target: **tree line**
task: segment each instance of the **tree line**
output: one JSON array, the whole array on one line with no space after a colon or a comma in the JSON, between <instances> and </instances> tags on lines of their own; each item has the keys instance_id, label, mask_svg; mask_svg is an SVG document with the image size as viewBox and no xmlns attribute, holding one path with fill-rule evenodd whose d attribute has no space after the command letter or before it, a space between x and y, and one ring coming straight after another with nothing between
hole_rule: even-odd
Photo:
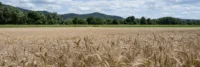
<instances>
[{"instance_id":1,"label":"tree line","mask_svg":"<svg viewBox=\"0 0 200 67\"><path fill-rule=\"evenodd\" d=\"M134 16L130 16L124 19L115 19L101 18L89 17L85 19L81 19L77 17L75 17L71 19L64 19L59 15L56 13L43 13L35 11L25 12L22 11L13 7L3 6L3 5L0 1L0 24L30 24L43 25L58 24L62 25L77 24L91 24L95 25L102 24L121 24L138 25L153 25L157 24L164 25L200 25L200 20L181 19L180 18L168 17L164 17L156 19L147 18L143 17L139 18L135 18Z\"/></svg>"}]
</instances>

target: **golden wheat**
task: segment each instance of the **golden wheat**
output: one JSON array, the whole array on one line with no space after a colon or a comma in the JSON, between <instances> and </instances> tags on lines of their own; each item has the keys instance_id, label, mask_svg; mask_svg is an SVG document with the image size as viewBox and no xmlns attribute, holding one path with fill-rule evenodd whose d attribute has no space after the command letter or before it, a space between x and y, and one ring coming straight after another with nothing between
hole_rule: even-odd
<instances>
[{"instance_id":1,"label":"golden wheat","mask_svg":"<svg viewBox=\"0 0 200 67\"><path fill-rule=\"evenodd\" d=\"M2 28L0 31L0 67L200 67L200 29L190 28Z\"/></svg>"}]
</instances>

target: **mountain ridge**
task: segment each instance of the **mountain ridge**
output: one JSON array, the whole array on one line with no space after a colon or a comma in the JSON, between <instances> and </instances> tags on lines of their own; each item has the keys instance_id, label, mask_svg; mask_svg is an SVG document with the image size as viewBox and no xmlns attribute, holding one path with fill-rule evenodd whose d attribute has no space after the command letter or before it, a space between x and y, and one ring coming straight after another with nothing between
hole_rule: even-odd
<instances>
[{"instance_id":1,"label":"mountain ridge","mask_svg":"<svg viewBox=\"0 0 200 67\"><path fill-rule=\"evenodd\" d=\"M125 19L123 17L114 15L109 15L98 12L94 12L92 13L84 14L70 13L63 14L59 14L60 17L64 19L71 19L75 17L81 18L82 19L86 19L88 17L102 18L111 19L116 19L120 20L121 19ZM3 6L5 6L15 8L20 10L25 13L32 11L33 11L35 10L30 10L18 7L10 6L12 5L7 5L3 4ZM53 13L54 12L44 11L35 11L43 14Z\"/></svg>"},{"instance_id":2,"label":"mountain ridge","mask_svg":"<svg viewBox=\"0 0 200 67\"><path fill-rule=\"evenodd\" d=\"M86 19L88 17L103 18L112 19L124 19L122 17L113 15L109 15L98 12L92 12L94 13L82 14L71 13L65 14L61 14L60 16L66 19L72 19L73 17L77 17L82 19Z\"/></svg>"}]
</instances>

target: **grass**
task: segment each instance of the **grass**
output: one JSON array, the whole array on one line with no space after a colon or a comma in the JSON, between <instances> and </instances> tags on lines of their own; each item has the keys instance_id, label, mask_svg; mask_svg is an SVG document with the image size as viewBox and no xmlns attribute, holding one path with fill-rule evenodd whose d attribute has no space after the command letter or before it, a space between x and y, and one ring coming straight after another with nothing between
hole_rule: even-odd
<instances>
[{"instance_id":1,"label":"grass","mask_svg":"<svg viewBox=\"0 0 200 67\"><path fill-rule=\"evenodd\" d=\"M23 28L38 27L192 27L199 28L200 26L200 25L0 25L0 28Z\"/></svg>"},{"instance_id":2,"label":"grass","mask_svg":"<svg viewBox=\"0 0 200 67\"><path fill-rule=\"evenodd\" d=\"M200 45L199 47L200 41L200 29L190 28L178 28L174 29L162 28L116 28L118 29L112 28L0 28L0 67L200 67Z\"/></svg>"}]
</instances>

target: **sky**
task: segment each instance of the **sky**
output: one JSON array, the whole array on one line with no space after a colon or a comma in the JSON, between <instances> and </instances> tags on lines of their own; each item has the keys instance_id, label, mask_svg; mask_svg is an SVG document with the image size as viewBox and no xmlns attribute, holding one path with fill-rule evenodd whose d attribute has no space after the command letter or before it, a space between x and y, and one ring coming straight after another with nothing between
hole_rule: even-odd
<instances>
[{"instance_id":1,"label":"sky","mask_svg":"<svg viewBox=\"0 0 200 67\"><path fill-rule=\"evenodd\" d=\"M3 4L11 5L16 7L20 7L26 9L38 11L43 11L43 10L51 12L57 12L58 14L73 13L84 14L96 12L104 13L110 15L115 15L120 16L125 18L129 16L134 16L138 18L144 16L148 18L158 18L166 16L170 16L179 18L188 19L200 19L200 0L0 0Z\"/></svg>"}]
</instances>

